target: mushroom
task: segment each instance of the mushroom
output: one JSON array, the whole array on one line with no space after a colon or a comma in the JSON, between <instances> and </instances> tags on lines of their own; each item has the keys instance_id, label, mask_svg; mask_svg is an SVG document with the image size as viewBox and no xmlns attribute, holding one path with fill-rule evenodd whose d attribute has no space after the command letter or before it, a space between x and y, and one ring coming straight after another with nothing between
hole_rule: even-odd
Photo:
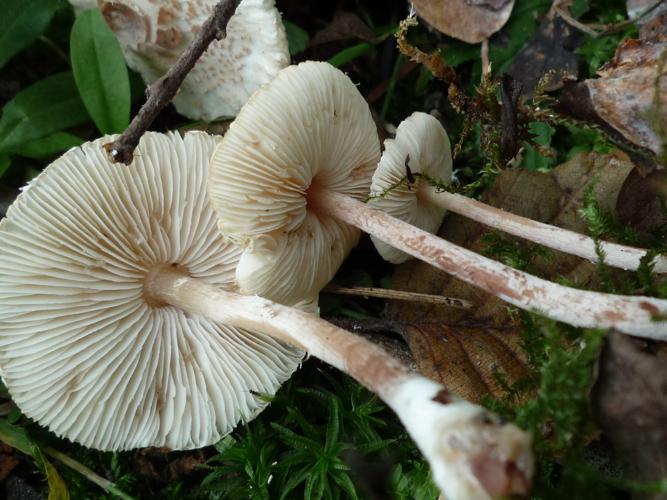
<instances>
[{"instance_id":1,"label":"mushroom","mask_svg":"<svg viewBox=\"0 0 667 500\"><path fill-rule=\"evenodd\" d=\"M215 216L204 195L208 158L217 141L203 133L189 133L184 137L151 133L144 135L137 159L130 168L110 164L99 140L72 150L46 169L12 205L0 226L0 368L3 380L22 411L57 434L90 447L111 451L148 446L166 446L172 449L194 448L214 443L231 430L241 418L251 419L266 403L256 394L273 394L300 364L303 353L263 334L240 329L164 306L144 292L146 279L161 266L176 266L210 285L234 289L234 272L240 253L235 247L224 243L215 226Z\"/></svg>"},{"instance_id":2,"label":"mushroom","mask_svg":"<svg viewBox=\"0 0 667 500\"><path fill-rule=\"evenodd\" d=\"M447 210L463 215L491 227L545 246L597 262L596 242L588 236L512 214L461 195L444 191L434 185L441 182L449 183L452 173L452 160L449 140L446 131L435 117L421 112L415 112L397 127L395 139L386 139L383 156L373 176L369 204L413 225L432 233L436 233ZM624 269L637 269L646 253L644 249L601 241L600 246L604 253L606 264ZM405 261L410 257L372 236L374 244L384 259L397 264ZM654 260L654 271L663 273L667 271L667 259L659 255ZM406 165L414 177L414 182L406 182Z\"/></svg>"},{"instance_id":3,"label":"mushroom","mask_svg":"<svg viewBox=\"0 0 667 500\"><path fill-rule=\"evenodd\" d=\"M214 41L189 73L173 101L178 112L193 119L210 121L224 116L234 116L255 90L270 80L290 61L286 35L281 17L272 0L243 0L228 23L225 39ZM217 0L97 0L98 4L108 24L116 35L129 66L140 73L146 83L151 83L167 72L212 12Z\"/></svg>"},{"instance_id":4,"label":"mushroom","mask_svg":"<svg viewBox=\"0 0 667 500\"><path fill-rule=\"evenodd\" d=\"M667 310L667 301L643 296L623 296L578 290L553 283L514 269L448 242L359 201L361 186L370 187L370 163L376 155L378 139L368 107L352 82L343 73L326 63L310 61L283 69L275 79L254 94L241 111L212 156L209 178L209 195L219 218L221 231L267 265L265 273L280 272L286 275L318 276L312 282L314 289L293 292L310 298L317 293L332 266L329 262L322 264L327 248L324 228L336 221L352 225L408 253L490 293L518 307L536 312L556 320L583 327L616 328L624 332L656 339L667 339L667 321L661 319ZM256 293L272 298L273 289L253 285ZM291 242L307 241L308 247L290 247ZM237 274L242 290L247 276ZM276 256L297 255L288 262ZM302 263L300 268L292 267L293 262ZM336 252L335 257L339 258L346 252ZM333 246L343 243L332 240Z\"/></svg>"},{"instance_id":5,"label":"mushroom","mask_svg":"<svg viewBox=\"0 0 667 500\"><path fill-rule=\"evenodd\" d=\"M309 62L283 70L276 79L252 96L225 136L225 147L218 149L211 159L209 191L212 202L218 212L221 232L233 242L248 249L242 256L237 271L237 278L243 294L257 294L281 303L294 303L300 300L315 301L320 291L331 279L359 238L359 230L331 215L313 208L315 189L328 189L362 201L366 199L372 174L380 158L380 145L375 124L364 99L345 75L328 64Z\"/></svg>"},{"instance_id":6,"label":"mushroom","mask_svg":"<svg viewBox=\"0 0 667 500\"><path fill-rule=\"evenodd\" d=\"M204 193L207 162L216 140L198 132L185 135L147 133L141 140L134 162L129 166L112 165L103 148L107 137L69 151L45 170L18 198L0 225L0 373L14 400L25 414L56 433L88 446L111 451L144 446L167 446L175 450L213 444L241 418L251 418L264 404L255 393L273 393L298 365L305 350L356 378L393 408L432 465L435 482L452 498L487 498L527 491L534 468L529 435L480 407L455 397L440 385L414 373L377 346L305 312L256 297L237 294L232 274L241 252L219 236L214 214Z\"/></svg>"}]
</instances>

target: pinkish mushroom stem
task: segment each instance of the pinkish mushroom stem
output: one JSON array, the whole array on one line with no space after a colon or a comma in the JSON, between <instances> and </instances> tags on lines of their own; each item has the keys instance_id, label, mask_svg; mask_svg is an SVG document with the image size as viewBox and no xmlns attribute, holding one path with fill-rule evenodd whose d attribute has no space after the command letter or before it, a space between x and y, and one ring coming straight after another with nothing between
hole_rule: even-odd
<instances>
[{"instance_id":1,"label":"pinkish mushroom stem","mask_svg":"<svg viewBox=\"0 0 667 500\"><path fill-rule=\"evenodd\" d=\"M436 187L424 184L419 189L419 197L434 205L464 216L488 226L542 245L595 262L599 261L594 240L587 236L568 230L529 219L485 204L465 196L440 190ZM605 256L604 262L611 266L627 270L636 270L647 251L640 248L602 241L598 243ZM667 273L667 258L658 255L654 260L654 272Z\"/></svg>"},{"instance_id":2,"label":"pinkish mushroom stem","mask_svg":"<svg viewBox=\"0 0 667 500\"><path fill-rule=\"evenodd\" d=\"M381 348L362 338L305 312L274 303L258 296L246 296L220 289L199 279L193 278L177 267L163 266L146 277L145 292L153 303L171 305L191 313L238 327L259 331L299 347L353 377L384 400L397 414L431 465L435 481L450 498L493 498L514 494L525 494L529 490L533 467L529 436L511 424L504 423L481 407L459 399L442 386L411 371Z\"/></svg>"},{"instance_id":3,"label":"pinkish mushroom stem","mask_svg":"<svg viewBox=\"0 0 667 500\"><path fill-rule=\"evenodd\" d=\"M550 318L580 327L597 328L615 328L623 332L648 338L667 340L667 322L664 318L667 313L667 301L643 296L623 296L575 289L556 284L517 270L463 248L397 219L352 198L329 190L320 190L309 194L309 203L314 205L314 210L336 217L384 241L397 248L454 276L478 287L520 308L539 313Z\"/></svg>"}]
</instances>

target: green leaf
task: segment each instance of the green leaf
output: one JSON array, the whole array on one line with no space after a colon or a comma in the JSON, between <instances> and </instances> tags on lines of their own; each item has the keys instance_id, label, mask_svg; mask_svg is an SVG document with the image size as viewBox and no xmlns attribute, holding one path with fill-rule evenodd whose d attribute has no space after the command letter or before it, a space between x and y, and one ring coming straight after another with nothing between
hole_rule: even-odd
<instances>
[{"instance_id":1,"label":"green leaf","mask_svg":"<svg viewBox=\"0 0 667 500\"><path fill-rule=\"evenodd\" d=\"M25 143L11 150L10 153L29 158L42 158L54 155L68 150L74 147L80 146L85 140L79 137L65 132L57 132L52 135Z\"/></svg>"},{"instance_id":2,"label":"green leaf","mask_svg":"<svg viewBox=\"0 0 667 500\"><path fill-rule=\"evenodd\" d=\"M342 50L330 59L329 58L328 63L336 67L339 67L369 52L373 47L371 44L364 42L347 48Z\"/></svg>"},{"instance_id":3,"label":"green leaf","mask_svg":"<svg viewBox=\"0 0 667 500\"><path fill-rule=\"evenodd\" d=\"M36 40L50 23L56 9L57 3L53 0L2 0L2 14L0 18L0 69L4 66L13 56Z\"/></svg>"},{"instance_id":4,"label":"green leaf","mask_svg":"<svg viewBox=\"0 0 667 500\"><path fill-rule=\"evenodd\" d=\"M543 156L539 150L529 143L525 143L525 149L523 157L522 166L528 170L542 171L550 169L555 163L555 157L549 157ZM544 151L549 151L552 138L556 130L547 123L539 122L531 122L529 125L529 131L534 135L533 142L538 145L543 147Z\"/></svg>"},{"instance_id":5,"label":"green leaf","mask_svg":"<svg viewBox=\"0 0 667 500\"><path fill-rule=\"evenodd\" d=\"M6 152L28 142L88 121L89 117L76 89L72 73L66 72L50 76L32 85L15 96L4 108L0 123L0 152Z\"/></svg>"},{"instance_id":6,"label":"green leaf","mask_svg":"<svg viewBox=\"0 0 667 500\"><path fill-rule=\"evenodd\" d=\"M75 81L82 99L95 124L102 133L121 133L129 124L131 98L129 76L121 49L113 33L105 22L99 10L93 9L85 11L78 16L73 26L70 39L70 53Z\"/></svg>"},{"instance_id":7,"label":"green leaf","mask_svg":"<svg viewBox=\"0 0 667 500\"><path fill-rule=\"evenodd\" d=\"M0 179L9 168L11 164L11 161L8 155L6 155L0 154Z\"/></svg>"},{"instance_id":8,"label":"green leaf","mask_svg":"<svg viewBox=\"0 0 667 500\"><path fill-rule=\"evenodd\" d=\"M308 33L296 24L286 20L282 20L285 28L288 43L290 55L294 55L304 51L308 46L310 39Z\"/></svg>"},{"instance_id":9,"label":"green leaf","mask_svg":"<svg viewBox=\"0 0 667 500\"><path fill-rule=\"evenodd\" d=\"M65 483L53 465L46 459L38 445L30 438L27 432L24 428L10 424L4 419L0 419L0 440L9 445L30 456L34 459L38 466L46 476L49 486L48 500L66 500L70 499L68 490Z\"/></svg>"}]
</instances>

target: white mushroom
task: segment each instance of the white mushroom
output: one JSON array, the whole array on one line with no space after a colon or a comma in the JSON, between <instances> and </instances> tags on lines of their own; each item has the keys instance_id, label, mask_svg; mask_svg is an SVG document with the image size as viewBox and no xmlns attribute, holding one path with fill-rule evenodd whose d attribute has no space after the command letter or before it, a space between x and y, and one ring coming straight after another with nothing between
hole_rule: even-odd
<instances>
[{"instance_id":1,"label":"white mushroom","mask_svg":"<svg viewBox=\"0 0 667 500\"><path fill-rule=\"evenodd\" d=\"M353 376L387 402L394 409L431 464L437 484L452 498L489 498L528 491L533 470L530 436L480 407L456 398L443 387L412 372L377 346L303 311L276 304L262 298L234 293L233 268L239 252L223 242L216 230L213 213L204 194L206 162L215 140L199 134L161 136L149 133L142 138L135 160L130 166L111 165L103 149L105 138L70 151L52 165L17 200L0 226L0 370L12 397L26 414L59 434L86 445L109 450L146 446L191 447L208 445L227 432L242 415L249 419L263 404L254 392L271 393L291 372L302 357L299 350L286 347L273 337L301 348Z\"/></svg>"},{"instance_id":2,"label":"white mushroom","mask_svg":"<svg viewBox=\"0 0 667 500\"><path fill-rule=\"evenodd\" d=\"M290 60L284 26L273 0L243 0L227 26L227 37L212 43L185 79L173 102L179 112L192 119L212 120L224 116L234 116L254 91L274 77ZM146 83L151 83L164 74L193 39L200 27L210 15L218 0L97 0L103 15L118 39L129 66L140 73Z\"/></svg>"},{"instance_id":3,"label":"white mushroom","mask_svg":"<svg viewBox=\"0 0 667 500\"><path fill-rule=\"evenodd\" d=\"M235 290L234 274L240 251L222 241L205 194L208 158L217 141L203 133L189 133L184 137L147 133L142 139L135 162L130 167L110 164L102 147L103 139L73 149L46 169L10 208L0 227L0 368L3 379L20 410L57 434L92 448L118 450L149 446L164 446L174 449L199 447L214 443L231 430L241 418L250 419L267 404L257 394L274 393L299 365L303 353L262 334L239 329L161 304L145 294L144 285L151 274L163 266L174 266L213 286Z\"/></svg>"},{"instance_id":4,"label":"white mushroom","mask_svg":"<svg viewBox=\"0 0 667 500\"><path fill-rule=\"evenodd\" d=\"M243 293L254 293L279 302L292 303L301 300L312 300L331 279L361 234L356 228L314 208L309 194L315 186L342 193L359 200L366 198L372 174L380 157L380 145L375 125L365 101L351 81L343 73L324 63L308 63L286 69L264 89L253 96L239 117L231 126L225 139L225 147L212 157L209 188L212 201L220 216L220 229L226 237L248 249L242 258L236 276Z\"/></svg>"},{"instance_id":5,"label":"white mushroom","mask_svg":"<svg viewBox=\"0 0 667 500\"><path fill-rule=\"evenodd\" d=\"M376 152L377 139L368 107L352 82L341 72L326 63L308 62L283 69L274 80L259 90L243 108L212 156L208 191L219 217L221 231L236 242L269 253L278 249L285 253L290 235L304 230L306 220L330 221L336 219L361 229L408 253L521 308L537 312L556 320L583 327L616 328L624 332L657 339L667 339L667 301L648 297L629 297L578 290L553 283L516 270L436 237L359 201L359 189L365 184L370 189L369 164ZM324 256L314 252L298 259L304 266L291 272L325 276L318 267ZM299 290L306 299L318 290ZM260 294L271 297L272 290L266 289ZM326 246L318 244L317 249L325 250ZM294 248L294 252L303 252L303 248Z\"/></svg>"},{"instance_id":6,"label":"white mushroom","mask_svg":"<svg viewBox=\"0 0 667 500\"><path fill-rule=\"evenodd\" d=\"M370 205L383 210L395 217L432 233L436 233L447 210L463 215L488 226L545 246L597 262L598 258L595 241L588 236L513 214L458 194L440 190L425 178L416 177L412 183L406 182L407 164L412 174L421 174L436 182L450 183L452 169L452 160L448 136L439 121L430 115L417 111L398 126L395 139L385 140L385 150L372 180ZM604 253L606 264L624 269L637 269L646 253L644 249L601 241L600 246ZM393 263L403 262L410 257L373 237L376 247L385 259ZM667 258L658 255L654 260L654 271L661 273L667 272Z\"/></svg>"},{"instance_id":7,"label":"white mushroom","mask_svg":"<svg viewBox=\"0 0 667 500\"><path fill-rule=\"evenodd\" d=\"M420 189L426 189L427 183L418 178L414 179L418 186L405 182L409 167L410 173L437 179L451 179L452 171L452 160L450 142L444 128L433 126L432 120L439 124L435 118L424 113L414 113L397 127L395 139L387 139L384 144L385 148L371 182L369 205L380 209L397 218L431 233L437 232L446 213L445 209L433 204L420 195ZM404 252L398 250L375 236L370 236L381 257L396 265L412 257Z\"/></svg>"}]
</instances>

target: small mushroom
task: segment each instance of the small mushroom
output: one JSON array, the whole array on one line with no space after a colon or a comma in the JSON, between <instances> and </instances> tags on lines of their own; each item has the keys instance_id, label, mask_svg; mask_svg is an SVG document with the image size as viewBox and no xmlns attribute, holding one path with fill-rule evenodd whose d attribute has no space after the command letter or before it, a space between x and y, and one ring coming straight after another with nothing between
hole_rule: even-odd
<instances>
[{"instance_id":1,"label":"small mushroom","mask_svg":"<svg viewBox=\"0 0 667 500\"><path fill-rule=\"evenodd\" d=\"M255 392L272 393L300 362L303 349L347 373L378 394L396 412L433 467L434 479L451 498L486 498L527 492L533 471L530 435L501 421L482 408L455 397L443 387L412 372L378 346L300 310L236 293L232 275L240 252L218 235L214 214L204 193L207 160L216 140L196 132L184 136L148 133L142 138L134 162L126 167L111 164L103 148L108 137L72 150L48 167L16 201L0 226L0 369L12 397L25 414L59 434L91 447L114 451L141 446L167 446L173 449L210 445L242 417L249 418L264 405Z\"/></svg>"},{"instance_id":2,"label":"small mushroom","mask_svg":"<svg viewBox=\"0 0 667 500\"><path fill-rule=\"evenodd\" d=\"M225 116L234 116L254 91L274 77L280 69L288 65L290 60L285 30L273 0L243 0L228 23L224 40L214 40L185 79L173 102L178 112L192 119L209 121ZM146 83L151 83L167 72L212 12L218 0L97 0L103 15L118 39L129 66L140 73Z\"/></svg>"},{"instance_id":3,"label":"small mushroom","mask_svg":"<svg viewBox=\"0 0 667 500\"><path fill-rule=\"evenodd\" d=\"M237 270L237 278L243 294L257 294L281 303L294 303L301 300L313 300L330 280L359 238L360 230L315 207L316 190L331 190L359 200L366 198L372 174L380 158L380 144L375 124L365 101L349 78L328 64L309 62L283 70L268 86L254 95L225 135L225 147L216 151L211 160L209 188L211 200L220 217L220 228L227 238L246 248Z\"/></svg>"},{"instance_id":4,"label":"small mushroom","mask_svg":"<svg viewBox=\"0 0 667 500\"><path fill-rule=\"evenodd\" d=\"M327 63L306 62L282 70L275 79L258 91L243 108L212 156L209 178L209 194L219 217L221 231L228 237L254 251L259 247L274 270L283 260L270 258L272 252L287 253L291 236L312 227L306 221L340 221L356 227L398 248L518 307L539 313L556 320L583 327L616 328L624 332L656 339L667 339L667 301L643 296L623 296L578 290L553 283L514 269L446 241L360 202L359 189L365 185L370 188L369 162L373 161L378 141L368 107L352 82L344 74ZM327 247L319 242L306 249L294 248L302 267L283 271L320 277L311 283L321 287L327 275L321 268ZM311 298L319 289L299 290L294 292ZM255 292L273 298L271 287ZM324 270L334 269L327 261Z\"/></svg>"},{"instance_id":5,"label":"small mushroom","mask_svg":"<svg viewBox=\"0 0 667 500\"><path fill-rule=\"evenodd\" d=\"M432 233L437 231L447 210L463 215L488 226L548 247L597 262L598 258L595 241L588 236L516 215L455 193L450 193L432 185L432 181L450 183L452 171L452 160L449 140L446 132L438 120L432 116L421 112L415 112L398 126L395 138L386 140L384 153L372 180L370 205L379 208L395 217ZM614 267L636 270L646 253L644 249L602 241L600 245L605 254L605 263ZM394 263L402 263L410 256L373 237L376 247L385 260ZM661 273L667 272L667 258L658 255L654 260L654 271ZM412 182L406 182L406 166L413 174L421 174Z\"/></svg>"}]
</instances>

